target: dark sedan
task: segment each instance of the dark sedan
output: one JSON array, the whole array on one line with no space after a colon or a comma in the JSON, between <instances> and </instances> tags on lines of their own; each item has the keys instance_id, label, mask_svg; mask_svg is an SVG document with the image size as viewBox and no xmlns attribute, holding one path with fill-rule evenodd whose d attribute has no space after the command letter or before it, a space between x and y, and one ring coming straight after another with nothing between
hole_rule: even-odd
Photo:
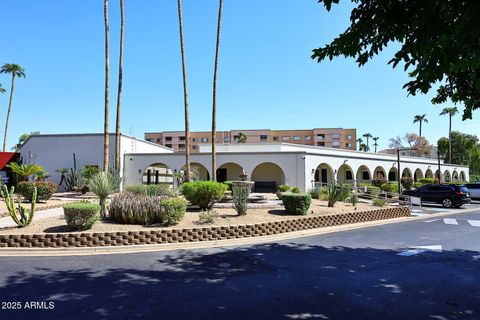
<instances>
[{"instance_id":1,"label":"dark sedan","mask_svg":"<svg viewBox=\"0 0 480 320\"><path fill-rule=\"evenodd\" d=\"M470 193L468 189L464 185L446 184L429 184L420 187L413 190L408 190L403 192L404 195L421 198L421 202L432 203L437 203L442 204L445 208L455 207L457 208L462 206L463 204L467 204L471 202Z\"/></svg>"}]
</instances>

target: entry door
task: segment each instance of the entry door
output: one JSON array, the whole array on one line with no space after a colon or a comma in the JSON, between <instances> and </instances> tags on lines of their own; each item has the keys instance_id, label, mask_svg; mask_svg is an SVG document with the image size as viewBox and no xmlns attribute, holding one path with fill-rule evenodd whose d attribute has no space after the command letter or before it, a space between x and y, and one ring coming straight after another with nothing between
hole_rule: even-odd
<instances>
[{"instance_id":1,"label":"entry door","mask_svg":"<svg viewBox=\"0 0 480 320\"><path fill-rule=\"evenodd\" d=\"M328 176L327 169L323 168L321 170L321 182L326 184L328 181Z\"/></svg>"},{"instance_id":2,"label":"entry door","mask_svg":"<svg viewBox=\"0 0 480 320\"><path fill-rule=\"evenodd\" d=\"M220 182L225 182L227 179L227 169L225 168L219 168L221 169L217 169L217 181Z\"/></svg>"}]
</instances>

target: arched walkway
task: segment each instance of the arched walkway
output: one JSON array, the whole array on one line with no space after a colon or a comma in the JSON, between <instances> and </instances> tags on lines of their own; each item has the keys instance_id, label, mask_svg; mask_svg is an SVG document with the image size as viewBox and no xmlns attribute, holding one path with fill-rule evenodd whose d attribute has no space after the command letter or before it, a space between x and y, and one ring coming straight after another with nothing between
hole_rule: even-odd
<instances>
[{"instance_id":1,"label":"arched walkway","mask_svg":"<svg viewBox=\"0 0 480 320\"><path fill-rule=\"evenodd\" d=\"M172 185L174 180L173 171L169 167L164 164L160 163L155 163L148 166L144 171L142 179L142 184L165 184Z\"/></svg>"},{"instance_id":2,"label":"arched walkway","mask_svg":"<svg viewBox=\"0 0 480 320\"><path fill-rule=\"evenodd\" d=\"M208 169L203 165L199 163L191 163L190 165L192 182L193 181L207 181L210 179L210 175ZM181 170L184 172L185 170L185 166L183 166Z\"/></svg>"},{"instance_id":3,"label":"arched walkway","mask_svg":"<svg viewBox=\"0 0 480 320\"><path fill-rule=\"evenodd\" d=\"M402 177L403 178L412 178L412 173L410 169L409 168L405 168L404 170L403 168Z\"/></svg>"},{"instance_id":4,"label":"arched walkway","mask_svg":"<svg viewBox=\"0 0 480 320\"><path fill-rule=\"evenodd\" d=\"M425 173L425 178L434 178L433 173L431 169L427 169Z\"/></svg>"},{"instance_id":5,"label":"arched walkway","mask_svg":"<svg viewBox=\"0 0 480 320\"><path fill-rule=\"evenodd\" d=\"M334 181L334 172L331 166L325 163L321 163L316 169L314 179L316 183L328 184Z\"/></svg>"},{"instance_id":6,"label":"arched walkway","mask_svg":"<svg viewBox=\"0 0 480 320\"><path fill-rule=\"evenodd\" d=\"M443 178L445 182L451 182L451 176L449 171L447 170L446 169L443 175Z\"/></svg>"},{"instance_id":7,"label":"arched walkway","mask_svg":"<svg viewBox=\"0 0 480 320\"><path fill-rule=\"evenodd\" d=\"M275 192L278 190L278 186L285 183L285 176L283 170L276 164L270 162L266 162L260 164L256 166L252 172L251 176L251 180L255 182L254 188L255 192Z\"/></svg>"},{"instance_id":8,"label":"arched walkway","mask_svg":"<svg viewBox=\"0 0 480 320\"><path fill-rule=\"evenodd\" d=\"M396 167L392 167L389 171L388 178L389 181L397 181L397 175L398 169Z\"/></svg>"},{"instance_id":9,"label":"arched walkway","mask_svg":"<svg viewBox=\"0 0 480 320\"><path fill-rule=\"evenodd\" d=\"M423 173L421 169L417 168L414 173L414 180L415 182L418 181L418 180L423 178Z\"/></svg>"},{"instance_id":10,"label":"arched walkway","mask_svg":"<svg viewBox=\"0 0 480 320\"><path fill-rule=\"evenodd\" d=\"M350 184L354 184L355 180L354 174L352 169L349 165L345 164L341 165L337 172L337 180L338 182L343 184L345 183Z\"/></svg>"},{"instance_id":11,"label":"arched walkway","mask_svg":"<svg viewBox=\"0 0 480 320\"><path fill-rule=\"evenodd\" d=\"M384 168L381 166L379 166L375 168L373 178L376 179L387 178L386 172Z\"/></svg>"},{"instance_id":12,"label":"arched walkway","mask_svg":"<svg viewBox=\"0 0 480 320\"><path fill-rule=\"evenodd\" d=\"M369 168L364 165L363 165L359 167L356 174L357 184L366 183L370 183L371 181L371 174Z\"/></svg>"},{"instance_id":13,"label":"arched walkway","mask_svg":"<svg viewBox=\"0 0 480 320\"><path fill-rule=\"evenodd\" d=\"M455 169L452 174L452 181L455 182L459 181L458 178L459 178L458 173Z\"/></svg>"},{"instance_id":14,"label":"arched walkway","mask_svg":"<svg viewBox=\"0 0 480 320\"><path fill-rule=\"evenodd\" d=\"M220 182L228 181L239 180L239 175L243 172L243 168L239 164L231 162L229 162L221 165L217 170L217 181Z\"/></svg>"},{"instance_id":15,"label":"arched walkway","mask_svg":"<svg viewBox=\"0 0 480 320\"><path fill-rule=\"evenodd\" d=\"M433 178L439 181L437 182L444 182L444 179L440 180L440 177L441 175L438 169L437 171L436 169L435 174L435 178Z\"/></svg>"},{"instance_id":16,"label":"arched walkway","mask_svg":"<svg viewBox=\"0 0 480 320\"><path fill-rule=\"evenodd\" d=\"M466 181L466 176L464 171L461 171L460 174L460 181Z\"/></svg>"}]
</instances>

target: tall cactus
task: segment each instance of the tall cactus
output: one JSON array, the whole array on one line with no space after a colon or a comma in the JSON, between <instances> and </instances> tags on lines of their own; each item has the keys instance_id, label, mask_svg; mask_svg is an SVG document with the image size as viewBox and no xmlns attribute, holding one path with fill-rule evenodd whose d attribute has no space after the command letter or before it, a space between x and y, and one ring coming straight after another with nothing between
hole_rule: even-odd
<instances>
[{"instance_id":1,"label":"tall cactus","mask_svg":"<svg viewBox=\"0 0 480 320\"><path fill-rule=\"evenodd\" d=\"M24 227L29 226L32 221L34 216L37 197L37 189L38 188L34 187L32 198L31 207L29 211L21 205L19 200L17 200L17 207L15 207L15 202L13 197L14 191L14 187L11 187L11 190L9 192L7 186L4 185L1 190L2 197L4 197L7 209L10 215L16 224L20 227Z\"/></svg>"}]
</instances>

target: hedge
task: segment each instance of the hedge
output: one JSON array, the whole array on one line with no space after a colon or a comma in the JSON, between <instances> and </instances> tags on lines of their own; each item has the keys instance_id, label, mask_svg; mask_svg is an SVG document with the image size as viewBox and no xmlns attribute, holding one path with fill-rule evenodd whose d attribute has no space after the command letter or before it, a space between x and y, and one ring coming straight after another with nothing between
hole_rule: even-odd
<instances>
[{"instance_id":1,"label":"hedge","mask_svg":"<svg viewBox=\"0 0 480 320\"><path fill-rule=\"evenodd\" d=\"M67 224L71 227L76 230L85 230L90 229L97 220L98 220L100 211L100 205L86 202L81 202L77 203L73 203L64 205L64 216Z\"/></svg>"},{"instance_id":2,"label":"hedge","mask_svg":"<svg viewBox=\"0 0 480 320\"><path fill-rule=\"evenodd\" d=\"M291 214L306 215L311 204L311 195L302 193L282 193L282 201L287 213Z\"/></svg>"},{"instance_id":3,"label":"hedge","mask_svg":"<svg viewBox=\"0 0 480 320\"><path fill-rule=\"evenodd\" d=\"M223 197L225 192L227 189L227 185L218 182L210 181L196 181L194 182L187 182L182 185L181 190L182 193L189 202L193 205L197 205L203 210L207 209L210 210L216 202L220 201Z\"/></svg>"}]
</instances>

